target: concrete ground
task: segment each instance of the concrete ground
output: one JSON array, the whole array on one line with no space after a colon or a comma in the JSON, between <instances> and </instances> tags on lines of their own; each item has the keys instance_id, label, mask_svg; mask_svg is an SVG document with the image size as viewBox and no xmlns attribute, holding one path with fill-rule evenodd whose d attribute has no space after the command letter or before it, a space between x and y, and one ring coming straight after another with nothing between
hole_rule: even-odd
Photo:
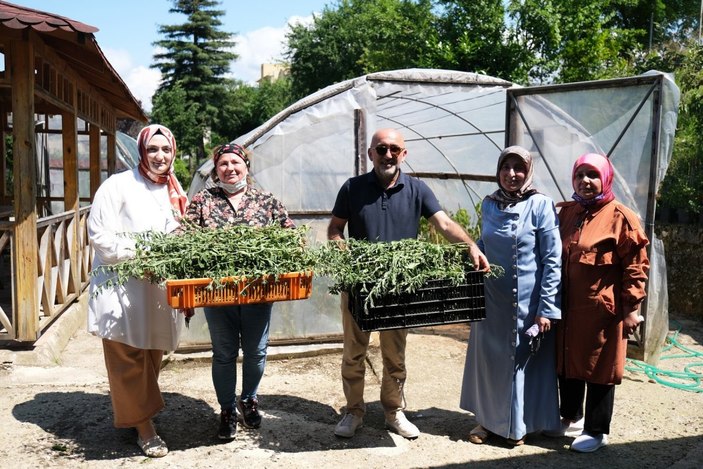
<instances>
[{"instance_id":1,"label":"concrete ground","mask_svg":"<svg viewBox=\"0 0 703 469\"><path fill-rule=\"evenodd\" d=\"M477 423L471 414L457 408L470 326L460 325L412 329L408 339L407 415L423 433L417 440L409 441L384 429L382 410L378 399L381 364L378 349L372 345L367 364L367 413L363 426L351 440L332 435L344 403L339 374L341 345L332 343L320 349L273 347L259 394L264 422L258 431L240 429L234 442L222 443L215 438L219 411L210 379L209 353L172 354L164 363L160 381L167 406L154 421L171 451L164 459L149 460L136 448L134 431L113 428L108 388L99 339L85 333L85 299L59 318L31 351L0 350L0 467L71 467L94 468L132 467L207 468L228 465L264 467L328 467L335 466L372 468L447 467L538 467L695 468L703 466L703 394L656 383L641 372L627 372L623 384L617 388L615 411L609 445L594 454L577 454L568 450L571 439L528 435L527 444L513 449L498 437L481 446L467 442L468 431ZM691 350L703 353L703 328L697 321L683 321L678 341ZM677 368L701 362L700 356L668 361L667 366Z\"/></svg>"}]
</instances>

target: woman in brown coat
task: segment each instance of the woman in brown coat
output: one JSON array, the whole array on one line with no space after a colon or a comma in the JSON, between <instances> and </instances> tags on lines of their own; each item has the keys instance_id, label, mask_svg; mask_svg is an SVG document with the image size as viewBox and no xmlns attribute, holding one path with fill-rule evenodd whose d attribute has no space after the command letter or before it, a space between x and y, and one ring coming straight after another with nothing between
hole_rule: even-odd
<instances>
[{"instance_id":1,"label":"woman in brown coat","mask_svg":"<svg viewBox=\"0 0 703 469\"><path fill-rule=\"evenodd\" d=\"M562 417L562 434L567 434L584 416L583 431L572 443L571 449L580 452L593 452L606 444L613 410L615 385L622 381L626 356L627 338L640 323L639 306L645 296L645 286L649 264L646 248L648 240L635 213L614 199L612 191L613 167L608 158L602 155L589 153L578 158L573 167L572 180L575 201L561 203L559 217L563 253L562 258L562 319L557 328L557 361L560 389L560 413ZM584 392L586 398L585 415L583 411Z\"/></svg>"}]
</instances>

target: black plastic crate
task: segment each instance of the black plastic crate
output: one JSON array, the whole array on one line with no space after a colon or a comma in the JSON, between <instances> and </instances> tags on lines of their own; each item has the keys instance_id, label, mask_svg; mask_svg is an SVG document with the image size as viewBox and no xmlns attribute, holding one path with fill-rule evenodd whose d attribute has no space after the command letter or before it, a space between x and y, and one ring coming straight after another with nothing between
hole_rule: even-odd
<instances>
[{"instance_id":1,"label":"black plastic crate","mask_svg":"<svg viewBox=\"0 0 703 469\"><path fill-rule=\"evenodd\" d=\"M442 280L433 280L411 294L388 295L375 299L373 307L364 307L367 294L361 292L362 286L355 287L349 294L349 308L360 329L366 331L419 327L455 323L479 321L485 318L484 272L472 271L467 273L465 281L458 285L452 285L450 281ZM369 284L367 291L371 288Z\"/></svg>"}]
</instances>

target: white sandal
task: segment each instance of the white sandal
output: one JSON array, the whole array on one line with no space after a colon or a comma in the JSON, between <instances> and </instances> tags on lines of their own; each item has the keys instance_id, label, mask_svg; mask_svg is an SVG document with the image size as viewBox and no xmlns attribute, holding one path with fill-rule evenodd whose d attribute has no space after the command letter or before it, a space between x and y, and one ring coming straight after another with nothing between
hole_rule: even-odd
<instances>
[{"instance_id":1,"label":"white sandal","mask_svg":"<svg viewBox=\"0 0 703 469\"><path fill-rule=\"evenodd\" d=\"M152 458L158 458L166 456L168 453L168 449L164 441L157 435L156 435L145 441L143 441L139 436L137 443L145 455Z\"/></svg>"}]
</instances>

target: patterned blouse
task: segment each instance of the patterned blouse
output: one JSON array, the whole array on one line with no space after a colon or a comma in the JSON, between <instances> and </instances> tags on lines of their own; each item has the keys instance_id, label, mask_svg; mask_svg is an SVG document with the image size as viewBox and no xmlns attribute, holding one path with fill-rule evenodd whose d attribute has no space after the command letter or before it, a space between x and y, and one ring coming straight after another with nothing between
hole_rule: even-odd
<instances>
[{"instance_id":1,"label":"patterned blouse","mask_svg":"<svg viewBox=\"0 0 703 469\"><path fill-rule=\"evenodd\" d=\"M183 218L201 227L219 228L231 225L247 224L251 226L265 226L279 222L283 228L295 228L295 222L290 218L284 205L270 193L259 190L251 186L247 186L246 191L235 210L221 187L215 187L204 189L194 195L187 208Z\"/></svg>"}]
</instances>

